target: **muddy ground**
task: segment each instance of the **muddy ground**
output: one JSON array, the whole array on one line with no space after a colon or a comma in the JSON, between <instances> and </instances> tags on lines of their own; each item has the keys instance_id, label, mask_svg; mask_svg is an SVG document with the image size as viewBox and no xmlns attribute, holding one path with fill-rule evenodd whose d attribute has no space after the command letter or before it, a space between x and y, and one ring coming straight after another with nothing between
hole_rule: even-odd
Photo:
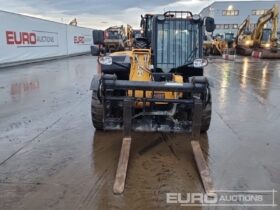
<instances>
[{"instance_id":1,"label":"muddy ground","mask_svg":"<svg viewBox=\"0 0 280 210\"><path fill-rule=\"evenodd\" d=\"M172 192L186 194L190 192L204 192L195 163L188 136L171 134L167 136L172 143L173 151L165 141L143 152L143 148L161 136L156 133L134 133L126 185L124 194L117 196L111 193L121 145L122 132L96 132L91 124L90 111L91 92L89 90L90 81L96 70L96 58L91 56L81 56L61 60L32 64L10 68L0 69L0 210L24 209L28 210L61 209L73 210L84 209L139 209L143 210L162 209L272 209L272 207L182 207L178 204L166 204L166 193ZM212 80L213 105L212 122L209 132L201 137L200 142L217 190L280 190L280 80L280 62L276 61L239 58L234 62L213 58L204 73ZM280 204L280 192L275 195L275 202Z\"/></svg>"}]
</instances>

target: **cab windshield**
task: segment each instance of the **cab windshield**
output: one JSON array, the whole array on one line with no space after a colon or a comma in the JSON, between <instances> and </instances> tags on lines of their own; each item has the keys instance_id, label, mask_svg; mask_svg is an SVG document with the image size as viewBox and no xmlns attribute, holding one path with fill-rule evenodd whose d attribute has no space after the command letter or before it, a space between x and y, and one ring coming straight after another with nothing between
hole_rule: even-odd
<instances>
[{"instance_id":1,"label":"cab windshield","mask_svg":"<svg viewBox=\"0 0 280 210\"><path fill-rule=\"evenodd\" d=\"M261 41L264 42L268 42L270 39L271 29L264 29L262 35Z\"/></svg>"},{"instance_id":2,"label":"cab windshield","mask_svg":"<svg viewBox=\"0 0 280 210\"><path fill-rule=\"evenodd\" d=\"M107 31L105 35L107 37L105 38L112 39L121 39L121 35L119 31L118 30L114 30L114 32L112 29L111 31Z\"/></svg>"},{"instance_id":3,"label":"cab windshield","mask_svg":"<svg viewBox=\"0 0 280 210\"><path fill-rule=\"evenodd\" d=\"M192 62L196 58L198 57L199 53L199 29L198 24L191 24L190 20L184 19L174 19L168 20L168 19L158 23L157 47L156 52L157 50L156 58L157 64L156 68L160 69L164 72L169 72L173 68L179 67Z\"/></svg>"},{"instance_id":4,"label":"cab windshield","mask_svg":"<svg viewBox=\"0 0 280 210\"><path fill-rule=\"evenodd\" d=\"M225 40L228 41L232 41L234 38L234 34L232 33L225 33Z\"/></svg>"}]
</instances>

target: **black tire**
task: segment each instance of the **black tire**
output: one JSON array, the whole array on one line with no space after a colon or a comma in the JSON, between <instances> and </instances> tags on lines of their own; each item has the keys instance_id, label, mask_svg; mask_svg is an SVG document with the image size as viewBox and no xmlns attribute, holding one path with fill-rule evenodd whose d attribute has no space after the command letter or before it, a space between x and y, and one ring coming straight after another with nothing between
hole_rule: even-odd
<instances>
[{"instance_id":1,"label":"black tire","mask_svg":"<svg viewBox=\"0 0 280 210\"><path fill-rule=\"evenodd\" d=\"M205 83L207 86L207 92L203 94L203 99L202 99L204 102L202 113L201 122L201 126L200 131L201 133L206 132L207 132L210 126L211 121L212 107L212 101L211 90L209 84L208 79L204 77L199 76L197 77L191 77L189 78L189 82L194 83L198 82L199 83ZM188 116L190 116L189 120L192 120L193 116L190 111L190 113L188 113ZM204 98L205 97L207 98Z\"/></svg>"},{"instance_id":2,"label":"black tire","mask_svg":"<svg viewBox=\"0 0 280 210\"><path fill-rule=\"evenodd\" d=\"M137 49L147 49L149 47L147 41L143 40L135 40L134 45L133 47Z\"/></svg>"},{"instance_id":3,"label":"black tire","mask_svg":"<svg viewBox=\"0 0 280 210\"><path fill-rule=\"evenodd\" d=\"M204 108L202 112L201 127L200 131L203 132L207 132L210 126L211 121L212 107L212 102L211 91L208 83L207 91L208 93L207 92L207 97L206 106L205 104Z\"/></svg>"},{"instance_id":4,"label":"black tire","mask_svg":"<svg viewBox=\"0 0 280 210\"><path fill-rule=\"evenodd\" d=\"M201 126L201 130L199 131L203 132L207 132L210 126L211 120L212 106L211 99L208 104L207 104L203 110L202 115Z\"/></svg>"},{"instance_id":5,"label":"black tire","mask_svg":"<svg viewBox=\"0 0 280 210\"><path fill-rule=\"evenodd\" d=\"M104 118L103 114L104 108L97 96L97 91L93 90L92 95L91 107L92 123L96 130L103 130L104 128Z\"/></svg>"},{"instance_id":6,"label":"black tire","mask_svg":"<svg viewBox=\"0 0 280 210\"><path fill-rule=\"evenodd\" d=\"M95 47L96 46L91 46L91 55L94 56L99 56L100 52L99 48Z\"/></svg>"}]
</instances>

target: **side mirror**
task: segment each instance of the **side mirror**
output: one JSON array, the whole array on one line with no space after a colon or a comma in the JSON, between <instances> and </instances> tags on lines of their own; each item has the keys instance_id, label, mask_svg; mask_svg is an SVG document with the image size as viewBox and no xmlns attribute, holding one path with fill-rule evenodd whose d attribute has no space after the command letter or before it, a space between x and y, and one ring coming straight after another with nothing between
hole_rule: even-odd
<instances>
[{"instance_id":1,"label":"side mirror","mask_svg":"<svg viewBox=\"0 0 280 210\"><path fill-rule=\"evenodd\" d=\"M144 15L141 15L141 19L140 26L142 29L144 26L145 20L143 16Z\"/></svg>"},{"instance_id":2,"label":"side mirror","mask_svg":"<svg viewBox=\"0 0 280 210\"><path fill-rule=\"evenodd\" d=\"M94 30L93 32L93 36L94 44L96 45L100 45L104 44L104 32L101 30Z\"/></svg>"},{"instance_id":3,"label":"side mirror","mask_svg":"<svg viewBox=\"0 0 280 210\"><path fill-rule=\"evenodd\" d=\"M205 27L207 32L213 32L214 31L216 27L215 23L214 18L210 17L206 17L205 20Z\"/></svg>"}]
</instances>

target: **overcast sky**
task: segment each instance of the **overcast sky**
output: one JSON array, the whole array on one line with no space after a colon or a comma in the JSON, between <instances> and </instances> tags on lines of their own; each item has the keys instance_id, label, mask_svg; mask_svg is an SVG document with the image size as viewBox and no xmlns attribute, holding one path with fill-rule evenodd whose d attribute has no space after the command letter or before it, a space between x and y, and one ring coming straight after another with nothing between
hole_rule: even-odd
<instances>
[{"instance_id":1,"label":"overcast sky","mask_svg":"<svg viewBox=\"0 0 280 210\"><path fill-rule=\"evenodd\" d=\"M113 25L129 24L135 27L139 27L140 17L141 14L150 13L161 13L168 10L189 10L195 13L199 13L202 9L214 1L211 0L0 0L1 10L24 14L60 22L69 23L73 18L77 18L78 24L80 26L103 29Z\"/></svg>"}]
</instances>

